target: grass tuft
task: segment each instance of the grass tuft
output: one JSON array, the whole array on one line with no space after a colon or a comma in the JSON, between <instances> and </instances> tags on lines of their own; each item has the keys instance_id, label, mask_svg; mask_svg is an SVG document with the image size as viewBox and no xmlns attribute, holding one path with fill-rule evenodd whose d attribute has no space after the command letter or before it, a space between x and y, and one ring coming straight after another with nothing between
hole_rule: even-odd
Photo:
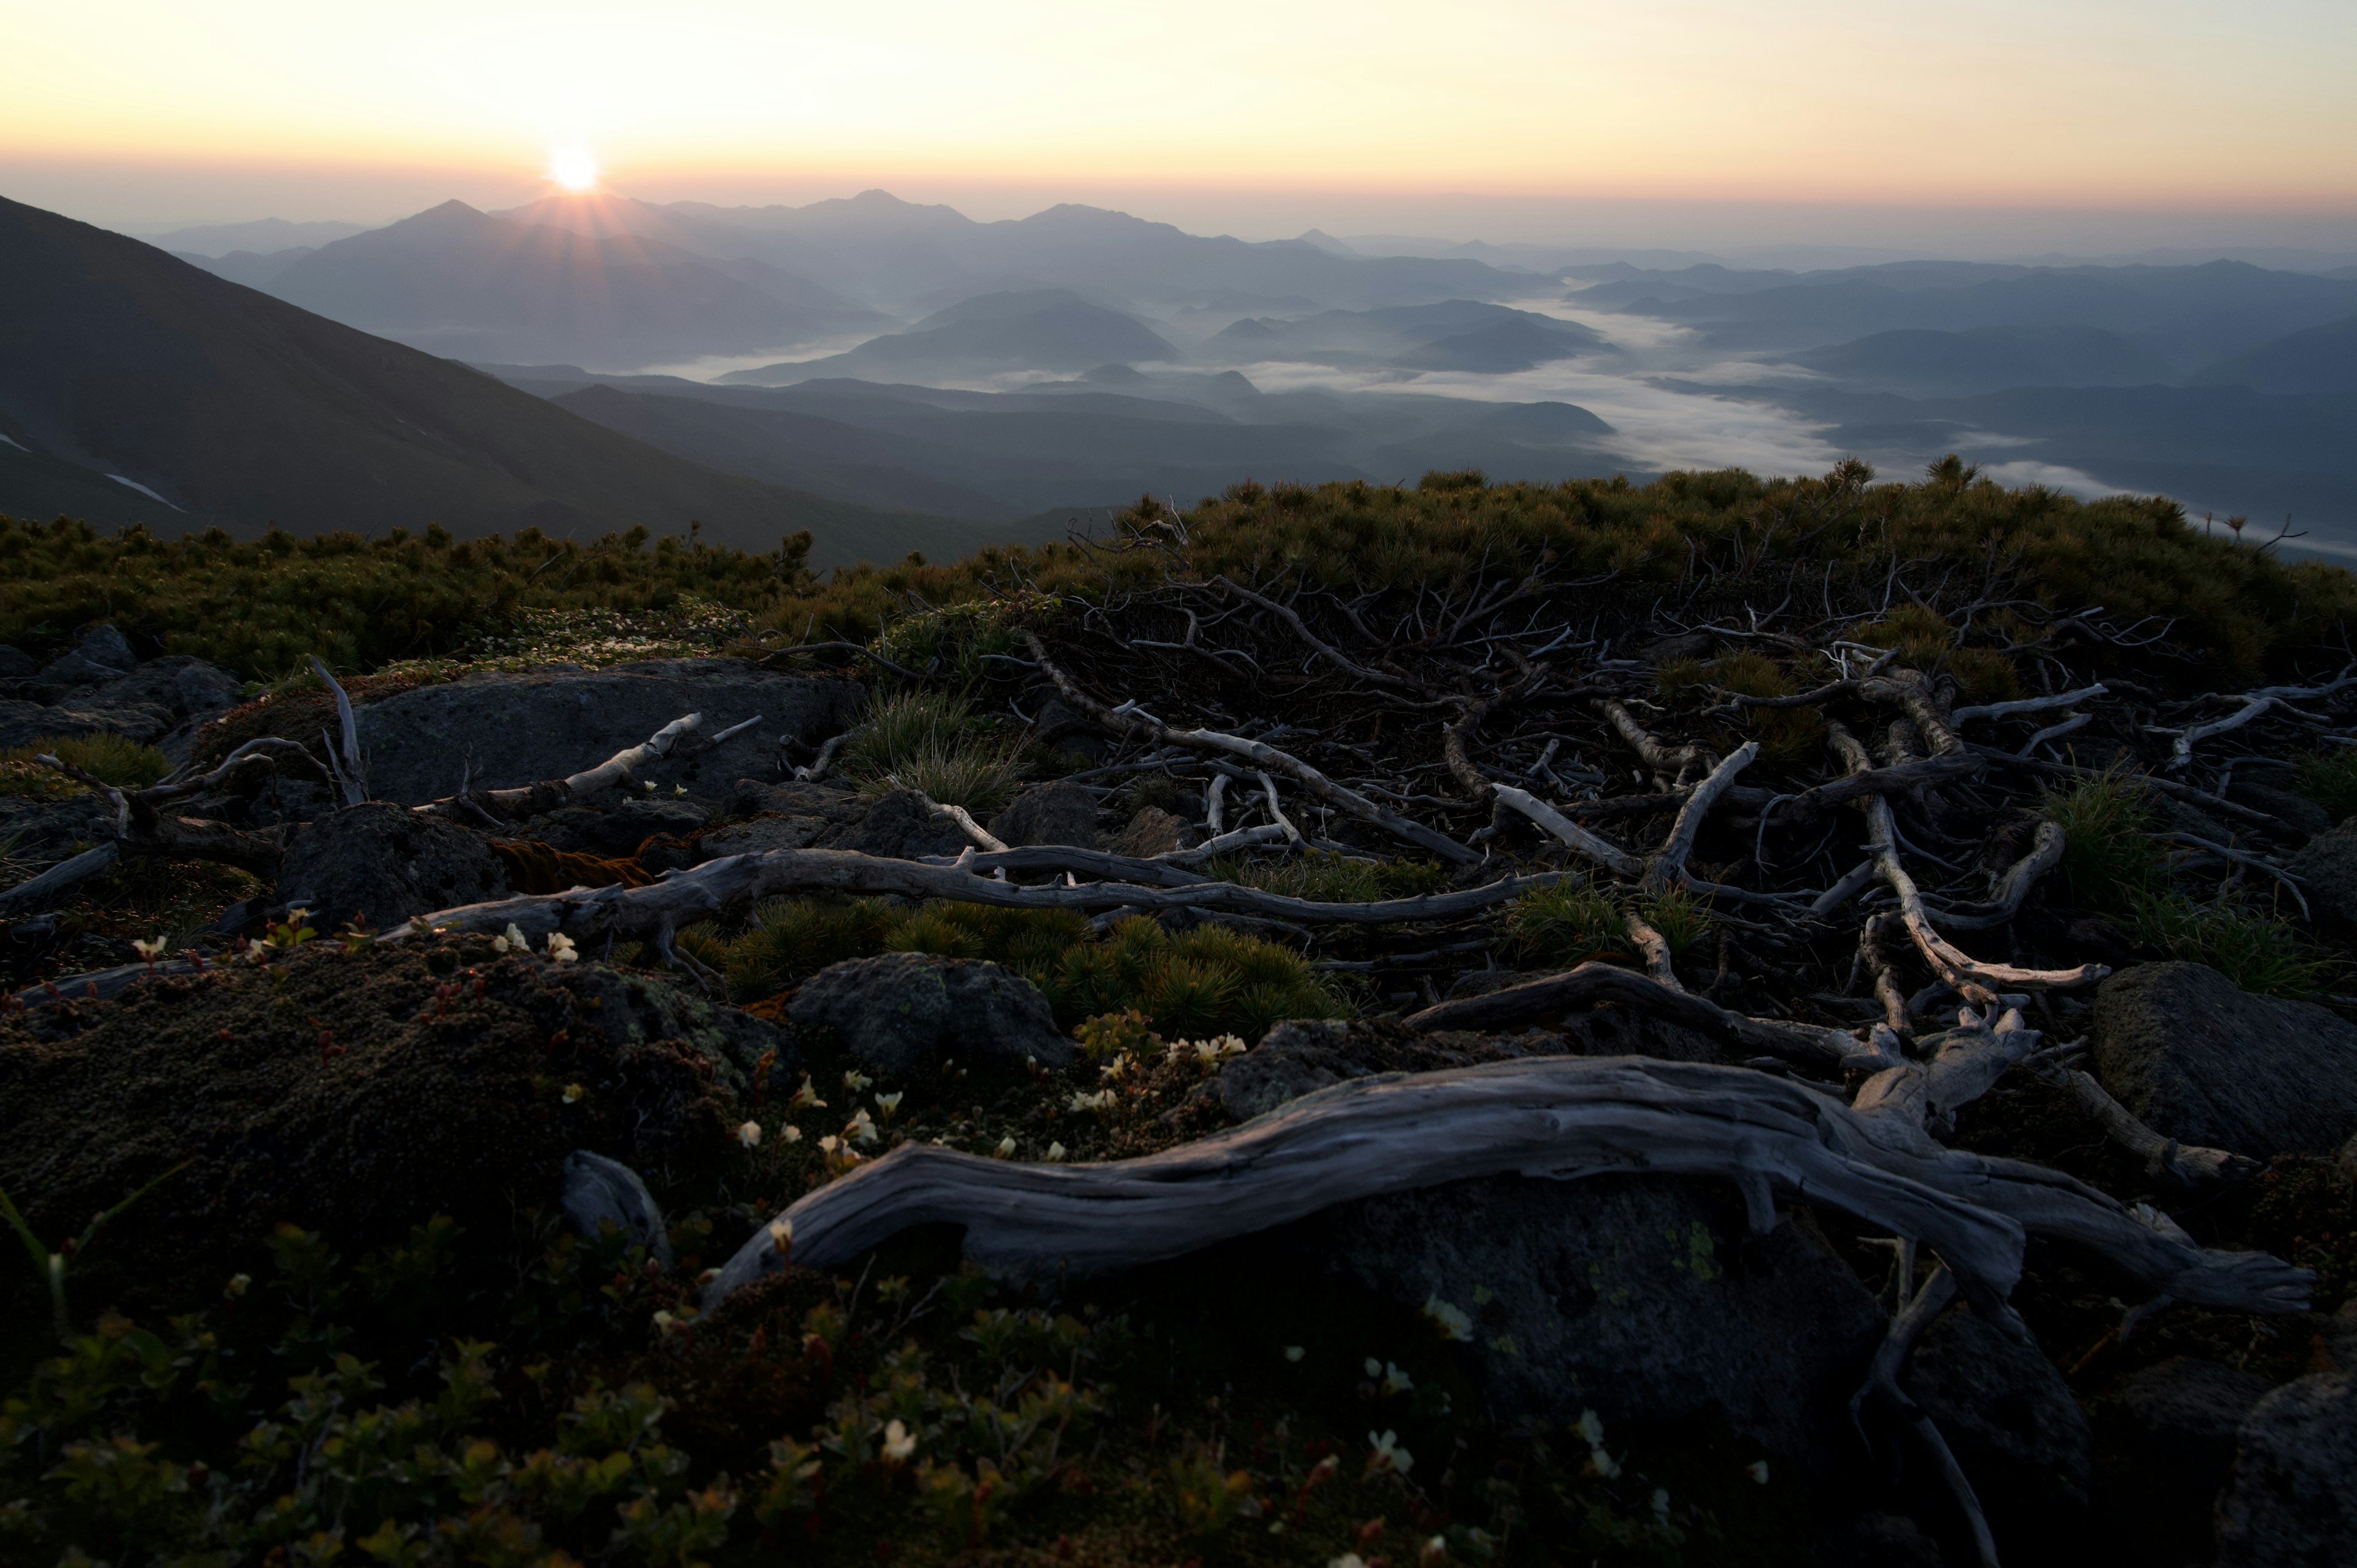
<instances>
[{"instance_id":1,"label":"grass tuft","mask_svg":"<svg viewBox=\"0 0 2357 1568\"><path fill-rule=\"evenodd\" d=\"M2357 814L2357 747L2336 747L2324 753L2312 753L2299 758L2295 775L2295 789L2326 809L2338 822Z\"/></svg>"},{"instance_id":2,"label":"grass tuft","mask_svg":"<svg viewBox=\"0 0 2357 1568\"><path fill-rule=\"evenodd\" d=\"M40 737L22 746L0 749L0 795L60 800L83 791L84 786L35 760L41 754L50 754L109 783L126 789L143 789L160 781L171 769L170 762L158 749L111 734L103 733L81 736Z\"/></svg>"}]
</instances>

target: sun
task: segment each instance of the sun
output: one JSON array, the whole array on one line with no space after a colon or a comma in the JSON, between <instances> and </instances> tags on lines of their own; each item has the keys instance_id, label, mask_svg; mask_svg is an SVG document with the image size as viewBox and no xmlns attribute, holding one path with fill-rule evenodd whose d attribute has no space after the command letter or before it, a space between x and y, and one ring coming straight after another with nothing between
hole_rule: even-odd
<instances>
[{"instance_id":1,"label":"sun","mask_svg":"<svg viewBox=\"0 0 2357 1568\"><path fill-rule=\"evenodd\" d=\"M548 173L554 182L569 192L587 192L597 185L599 172L595 159L586 148L564 147L554 151Z\"/></svg>"}]
</instances>

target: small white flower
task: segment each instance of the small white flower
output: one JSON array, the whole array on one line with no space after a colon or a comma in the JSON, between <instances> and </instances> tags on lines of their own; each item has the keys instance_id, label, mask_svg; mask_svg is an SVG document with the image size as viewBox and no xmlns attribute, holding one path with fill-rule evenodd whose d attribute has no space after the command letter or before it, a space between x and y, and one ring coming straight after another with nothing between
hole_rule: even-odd
<instances>
[{"instance_id":1,"label":"small white flower","mask_svg":"<svg viewBox=\"0 0 2357 1568\"><path fill-rule=\"evenodd\" d=\"M855 1092L866 1089L872 1081L871 1078L854 1069L845 1070L843 1075L843 1082L845 1088Z\"/></svg>"},{"instance_id":2,"label":"small white flower","mask_svg":"<svg viewBox=\"0 0 2357 1568\"><path fill-rule=\"evenodd\" d=\"M654 793L658 787L654 781L644 781L641 787L644 792L651 795Z\"/></svg>"},{"instance_id":3,"label":"small white flower","mask_svg":"<svg viewBox=\"0 0 2357 1568\"><path fill-rule=\"evenodd\" d=\"M802 1135L798 1126L788 1124L781 1129L780 1139L784 1144L792 1144L800 1142Z\"/></svg>"},{"instance_id":4,"label":"small white flower","mask_svg":"<svg viewBox=\"0 0 2357 1568\"><path fill-rule=\"evenodd\" d=\"M1658 1487L1653 1491L1651 1500L1651 1508L1657 1520L1664 1523L1668 1521L1670 1511L1670 1496L1666 1488Z\"/></svg>"},{"instance_id":5,"label":"small white flower","mask_svg":"<svg viewBox=\"0 0 2357 1568\"><path fill-rule=\"evenodd\" d=\"M675 797L684 797L688 792L683 785L674 785L673 791Z\"/></svg>"},{"instance_id":6,"label":"small white flower","mask_svg":"<svg viewBox=\"0 0 2357 1568\"><path fill-rule=\"evenodd\" d=\"M845 1137L862 1144L872 1144L877 1141L878 1135L876 1126L868 1112L864 1108L857 1111L844 1131Z\"/></svg>"},{"instance_id":7,"label":"small white flower","mask_svg":"<svg viewBox=\"0 0 2357 1568\"><path fill-rule=\"evenodd\" d=\"M491 944L495 954L503 955L509 951L511 945L504 935L495 935L492 939Z\"/></svg>"},{"instance_id":8,"label":"small white flower","mask_svg":"<svg viewBox=\"0 0 2357 1568\"><path fill-rule=\"evenodd\" d=\"M1393 1395L1412 1391L1414 1386L1408 1374L1394 1363L1387 1363L1384 1369L1381 1388L1383 1394Z\"/></svg>"},{"instance_id":9,"label":"small white flower","mask_svg":"<svg viewBox=\"0 0 2357 1568\"><path fill-rule=\"evenodd\" d=\"M1010 1134L1004 1137L996 1146L995 1152L997 1158L1012 1158L1017 1151L1017 1144L1015 1138Z\"/></svg>"},{"instance_id":10,"label":"small white flower","mask_svg":"<svg viewBox=\"0 0 2357 1568\"><path fill-rule=\"evenodd\" d=\"M252 1274L244 1273L240 1273L231 1276L225 1287L224 1294L227 1299L237 1299L244 1294L252 1283Z\"/></svg>"},{"instance_id":11,"label":"small white flower","mask_svg":"<svg viewBox=\"0 0 2357 1568\"><path fill-rule=\"evenodd\" d=\"M1600 1416L1592 1409L1584 1409L1575 1426L1582 1439L1592 1447L1600 1446L1603 1441L1604 1432Z\"/></svg>"},{"instance_id":12,"label":"small white flower","mask_svg":"<svg viewBox=\"0 0 2357 1568\"><path fill-rule=\"evenodd\" d=\"M1766 1486L1770 1478L1768 1462L1763 1459L1755 1461L1745 1466L1745 1472L1756 1484Z\"/></svg>"},{"instance_id":13,"label":"small white flower","mask_svg":"<svg viewBox=\"0 0 2357 1568\"><path fill-rule=\"evenodd\" d=\"M1305 1358L1306 1350L1304 1347L1297 1345L1286 1347L1284 1351L1285 1359L1290 1363L1298 1363Z\"/></svg>"},{"instance_id":14,"label":"small white flower","mask_svg":"<svg viewBox=\"0 0 2357 1568\"><path fill-rule=\"evenodd\" d=\"M758 1147L762 1139L763 1130L758 1122L748 1120L740 1124L736 1131L736 1135L741 1145L749 1150Z\"/></svg>"},{"instance_id":15,"label":"small white flower","mask_svg":"<svg viewBox=\"0 0 2357 1568\"><path fill-rule=\"evenodd\" d=\"M830 1156L834 1155L844 1147L843 1140L834 1135L825 1135L819 1140L818 1144L823 1153Z\"/></svg>"},{"instance_id":16,"label":"small white flower","mask_svg":"<svg viewBox=\"0 0 2357 1568\"><path fill-rule=\"evenodd\" d=\"M1435 1535L1426 1540L1420 1547L1418 1560L1420 1568L1432 1568L1436 1565L1446 1563L1449 1556L1448 1541L1446 1536Z\"/></svg>"},{"instance_id":17,"label":"small white flower","mask_svg":"<svg viewBox=\"0 0 2357 1568\"><path fill-rule=\"evenodd\" d=\"M550 958L560 963L576 961L579 954L572 939L561 932L551 933L547 940L547 951Z\"/></svg>"},{"instance_id":18,"label":"small white flower","mask_svg":"<svg viewBox=\"0 0 2357 1568\"><path fill-rule=\"evenodd\" d=\"M517 924L511 921L502 935L493 939L494 950L503 953L511 950L525 952L530 950L529 940Z\"/></svg>"},{"instance_id":19,"label":"small white flower","mask_svg":"<svg viewBox=\"0 0 2357 1568\"><path fill-rule=\"evenodd\" d=\"M1060 1141L1051 1142L1045 1155L1045 1159L1051 1163L1060 1162L1064 1159L1067 1152Z\"/></svg>"},{"instance_id":20,"label":"small white flower","mask_svg":"<svg viewBox=\"0 0 2357 1568\"><path fill-rule=\"evenodd\" d=\"M888 1094L878 1093L874 1096L876 1105L886 1120L889 1120L897 1112L905 1095L905 1090Z\"/></svg>"},{"instance_id":21,"label":"small white flower","mask_svg":"<svg viewBox=\"0 0 2357 1568\"><path fill-rule=\"evenodd\" d=\"M806 1107L826 1109L827 1102L817 1097L811 1083L809 1075L806 1071L802 1076L802 1080L790 1105L795 1108Z\"/></svg>"},{"instance_id":22,"label":"small white flower","mask_svg":"<svg viewBox=\"0 0 2357 1568\"><path fill-rule=\"evenodd\" d=\"M1071 1096L1069 1110L1075 1113L1093 1112L1100 1112L1110 1111L1117 1101L1114 1090L1103 1090L1092 1094L1076 1092Z\"/></svg>"},{"instance_id":23,"label":"small white flower","mask_svg":"<svg viewBox=\"0 0 2357 1568\"><path fill-rule=\"evenodd\" d=\"M1445 1337L1453 1341L1466 1341L1470 1339L1472 1324L1469 1316L1452 1304L1437 1296L1437 1293L1429 1296L1422 1308L1423 1314L1437 1325Z\"/></svg>"},{"instance_id":24,"label":"small white flower","mask_svg":"<svg viewBox=\"0 0 2357 1568\"><path fill-rule=\"evenodd\" d=\"M1364 1373L1371 1379L1380 1378L1383 1372L1383 1362L1375 1358L1367 1358L1363 1364Z\"/></svg>"},{"instance_id":25,"label":"small white flower","mask_svg":"<svg viewBox=\"0 0 2357 1568\"><path fill-rule=\"evenodd\" d=\"M143 959L151 964L165 952L167 944L166 939L160 937L151 940L134 940L131 944Z\"/></svg>"},{"instance_id":26,"label":"small white flower","mask_svg":"<svg viewBox=\"0 0 2357 1568\"><path fill-rule=\"evenodd\" d=\"M1345 1552L1328 1561L1328 1568L1365 1568L1364 1561L1355 1552Z\"/></svg>"},{"instance_id":27,"label":"small white flower","mask_svg":"<svg viewBox=\"0 0 2357 1568\"><path fill-rule=\"evenodd\" d=\"M575 1081L565 1086L562 1098L565 1104L572 1104L580 1101L586 1092L584 1086Z\"/></svg>"},{"instance_id":28,"label":"small white flower","mask_svg":"<svg viewBox=\"0 0 2357 1568\"><path fill-rule=\"evenodd\" d=\"M1249 1048L1241 1037L1232 1034L1219 1036L1210 1043L1216 1055L1223 1056L1241 1054Z\"/></svg>"},{"instance_id":29,"label":"small white flower","mask_svg":"<svg viewBox=\"0 0 2357 1568\"><path fill-rule=\"evenodd\" d=\"M903 1423L897 1418L887 1424L884 1434L883 1452L888 1464L898 1465L906 1462L914 1453L917 1441L915 1435L908 1432Z\"/></svg>"},{"instance_id":30,"label":"small white flower","mask_svg":"<svg viewBox=\"0 0 2357 1568\"><path fill-rule=\"evenodd\" d=\"M1414 1462L1412 1453L1398 1445L1396 1432L1387 1430L1380 1434L1371 1432L1367 1435L1372 1450L1369 1464L1370 1470L1386 1469L1404 1477L1409 1472Z\"/></svg>"},{"instance_id":31,"label":"small white flower","mask_svg":"<svg viewBox=\"0 0 2357 1568\"><path fill-rule=\"evenodd\" d=\"M773 1248L780 1255L790 1254L793 1233L793 1227L791 1220L782 1218L772 1222L766 1228Z\"/></svg>"}]
</instances>

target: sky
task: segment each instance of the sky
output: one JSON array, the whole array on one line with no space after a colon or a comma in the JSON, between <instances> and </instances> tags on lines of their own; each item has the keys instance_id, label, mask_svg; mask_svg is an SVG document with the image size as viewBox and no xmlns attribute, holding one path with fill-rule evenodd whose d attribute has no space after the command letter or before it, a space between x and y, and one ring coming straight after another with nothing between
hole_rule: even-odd
<instances>
[{"instance_id":1,"label":"sky","mask_svg":"<svg viewBox=\"0 0 2357 1568\"><path fill-rule=\"evenodd\" d=\"M993 219L1075 199L1257 238L1318 227L1512 240L1708 245L1836 220L1857 242L1950 234L1952 254L1973 251L1974 214L2032 245L2042 233L2081 251L2233 232L2253 242L2343 245L2357 235L2357 5L2348 0L903 0L890 7L740 0L317 5L316 0L82 0L0 7L0 194L134 231L270 216L379 222L452 196L496 207L540 195L560 151L594 158L608 186L650 199L798 202L877 186Z\"/></svg>"}]
</instances>

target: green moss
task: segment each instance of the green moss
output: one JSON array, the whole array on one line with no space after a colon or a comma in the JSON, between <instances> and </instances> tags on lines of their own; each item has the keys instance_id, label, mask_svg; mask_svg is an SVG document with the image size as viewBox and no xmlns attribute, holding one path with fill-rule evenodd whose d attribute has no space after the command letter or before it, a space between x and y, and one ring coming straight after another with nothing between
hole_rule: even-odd
<instances>
[{"instance_id":1,"label":"green moss","mask_svg":"<svg viewBox=\"0 0 2357 1568\"><path fill-rule=\"evenodd\" d=\"M2357 746L2309 754L2299 758L2294 782L2298 791L2325 808L2337 822L2357 814Z\"/></svg>"},{"instance_id":2,"label":"green moss","mask_svg":"<svg viewBox=\"0 0 2357 1568\"><path fill-rule=\"evenodd\" d=\"M1520 893L1506 908L1505 921L1510 950L1520 961L1568 968L1593 958L1628 954L1631 951L1621 910L1609 894L1586 882L1569 880Z\"/></svg>"}]
</instances>

